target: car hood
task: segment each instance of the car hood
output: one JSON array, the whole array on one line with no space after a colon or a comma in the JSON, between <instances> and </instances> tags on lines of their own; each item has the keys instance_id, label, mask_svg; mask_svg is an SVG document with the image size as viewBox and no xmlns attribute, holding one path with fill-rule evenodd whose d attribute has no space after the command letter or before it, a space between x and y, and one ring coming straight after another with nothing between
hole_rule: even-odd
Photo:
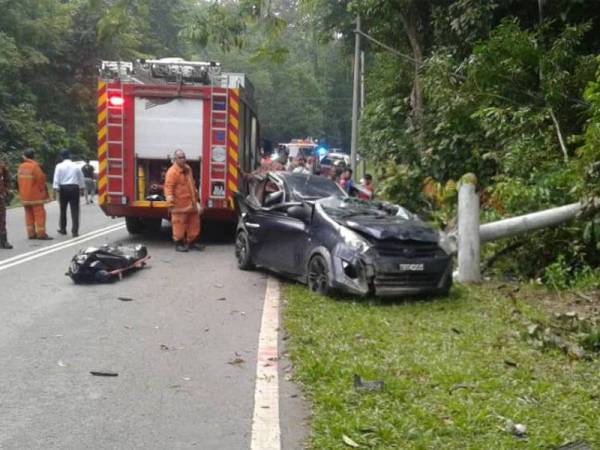
<instances>
[{"instance_id":1,"label":"car hood","mask_svg":"<svg viewBox=\"0 0 600 450\"><path fill-rule=\"evenodd\" d=\"M393 217L373 220L372 218L367 218L358 216L347 219L339 219L335 221L341 225L358 232L363 235L380 240L391 239L430 242L434 243L438 241L438 233L428 225L419 220L409 220Z\"/></svg>"},{"instance_id":2,"label":"car hood","mask_svg":"<svg viewBox=\"0 0 600 450\"><path fill-rule=\"evenodd\" d=\"M438 232L431 226L400 206L379 202L359 201L352 199L340 199L330 198L318 201L326 215L339 224L355 231L369 238L380 240L390 239L419 241L436 243L439 238Z\"/></svg>"}]
</instances>

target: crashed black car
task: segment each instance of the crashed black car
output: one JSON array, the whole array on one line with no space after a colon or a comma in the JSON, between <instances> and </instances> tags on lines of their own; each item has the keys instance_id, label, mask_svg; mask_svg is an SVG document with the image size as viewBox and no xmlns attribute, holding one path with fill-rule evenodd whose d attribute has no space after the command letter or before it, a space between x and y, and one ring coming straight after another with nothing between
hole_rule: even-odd
<instances>
[{"instance_id":1,"label":"crashed black car","mask_svg":"<svg viewBox=\"0 0 600 450\"><path fill-rule=\"evenodd\" d=\"M452 284L452 261L449 246L435 229L402 207L382 202L360 200L349 197L335 182L320 176L281 172L271 172L251 182L246 196L239 194L235 197L239 221L236 232L236 256L239 268L245 270L260 266L307 284L310 290L325 295L335 290L362 295L374 294L384 296L423 294L447 294Z\"/></svg>"}]
</instances>

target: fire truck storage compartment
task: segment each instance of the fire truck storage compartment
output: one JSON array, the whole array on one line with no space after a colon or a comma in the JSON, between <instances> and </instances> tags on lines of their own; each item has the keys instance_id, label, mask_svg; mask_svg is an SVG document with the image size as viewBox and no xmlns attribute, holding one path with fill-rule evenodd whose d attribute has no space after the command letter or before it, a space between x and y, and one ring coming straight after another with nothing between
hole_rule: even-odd
<instances>
[{"instance_id":1,"label":"fire truck storage compartment","mask_svg":"<svg viewBox=\"0 0 600 450\"><path fill-rule=\"evenodd\" d=\"M136 171L135 196L136 200L151 200L164 201L164 184L166 172L171 165L171 160L166 158L158 159L136 158ZM191 160L187 159L187 164L191 167L197 189L200 185L200 164L199 160Z\"/></svg>"},{"instance_id":2,"label":"fire truck storage compartment","mask_svg":"<svg viewBox=\"0 0 600 450\"><path fill-rule=\"evenodd\" d=\"M189 160L199 160L202 152L204 118L203 113L203 101L199 99L148 97L135 97L135 134L134 139L136 156L141 159L150 159L163 160L171 156L176 149L182 149Z\"/></svg>"}]
</instances>

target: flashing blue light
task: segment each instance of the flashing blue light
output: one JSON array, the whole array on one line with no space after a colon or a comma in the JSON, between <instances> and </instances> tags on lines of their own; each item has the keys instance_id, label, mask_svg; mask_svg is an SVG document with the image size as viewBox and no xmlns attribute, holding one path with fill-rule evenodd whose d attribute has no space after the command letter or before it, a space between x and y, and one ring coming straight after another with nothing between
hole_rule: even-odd
<instances>
[{"instance_id":1,"label":"flashing blue light","mask_svg":"<svg viewBox=\"0 0 600 450\"><path fill-rule=\"evenodd\" d=\"M318 147L317 150L319 157L322 158L327 155L328 151L325 147Z\"/></svg>"}]
</instances>

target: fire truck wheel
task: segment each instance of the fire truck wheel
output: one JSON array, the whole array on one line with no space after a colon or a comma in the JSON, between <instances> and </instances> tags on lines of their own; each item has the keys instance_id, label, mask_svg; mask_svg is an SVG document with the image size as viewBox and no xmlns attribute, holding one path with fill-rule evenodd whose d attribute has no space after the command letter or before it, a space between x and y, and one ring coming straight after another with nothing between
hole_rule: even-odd
<instances>
[{"instance_id":1,"label":"fire truck wheel","mask_svg":"<svg viewBox=\"0 0 600 450\"><path fill-rule=\"evenodd\" d=\"M238 264L238 268L242 270L251 270L254 268L254 264L252 263L251 252L248 237L245 231L241 231L237 234L235 246L235 251L236 257Z\"/></svg>"},{"instance_id":2,"label":"fire truck wheel","mask_svg":"<svg viewBox=\"0 0 600 450\"><path fill-rule=\"evenodd\" d=\"M144 225L140 218L134 217L127 217L125 218L126 222L126 226L127 230L130 234L138 234L142 233L144 229Z\"/></svg>"},{"instance_id":3,"label":"fire truck wheel","mask_svg":"<svg viewBox=\"0 0 600 450\"><path fill-rule=\"evenodd\" d=\"M162 219L158 218L159 219L153 218L145 218L147 219L142 219L142 225L143 231L154 232L159 232L161 229L162 223Z\"/></svg>"}]
</instances>

